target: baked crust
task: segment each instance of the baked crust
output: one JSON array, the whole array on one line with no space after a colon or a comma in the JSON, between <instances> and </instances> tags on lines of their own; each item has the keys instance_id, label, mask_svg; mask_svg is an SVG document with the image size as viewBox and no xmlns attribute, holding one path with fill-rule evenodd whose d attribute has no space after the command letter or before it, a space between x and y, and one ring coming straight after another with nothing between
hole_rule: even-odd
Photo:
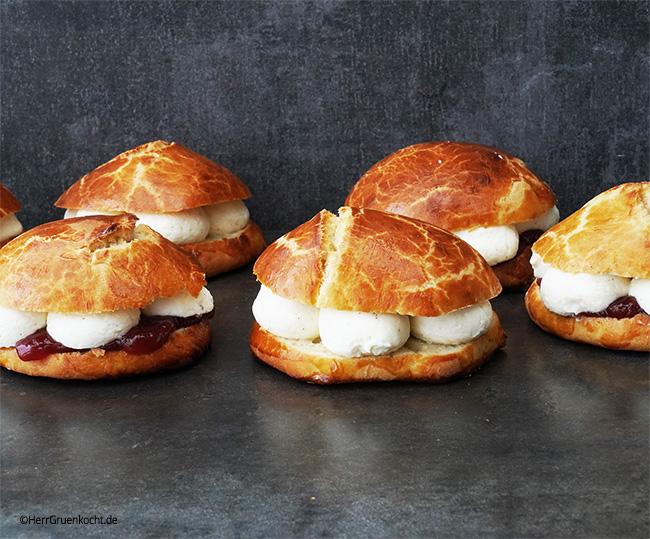
<instances>
[{"instance_id":1,"label":"baked crust","mask_svg":"<svg viewBox=\"0 0 650 539\"><path fill-rule=\"evenodd\" d=\"M204 275L197 262L179 247L144 225L136 226L137 218L129 213L115 216L91 216L61 220L43 224L24 233L0 250L0 305L27 311L93 313L113 311L123 308L142 308L156 298L172 296L184 290L196 297L206 283Z\"/></svg>"},{"instance_id":2,"label":"baked crust","mask_svg":"<svg viewBox=\"0 0 650 539\"><path fill-rule=\"evenodd\" d=\"M59 208L116 211L158 213L175 212L215 203L248 198L250 194L249 190L237 176L224 167L176 142L169 143L159 140L136 147L117 156L80 179L61 195L55 204Z\"/></svg>"},{"instance_id":3,"label":"baked crust","mask_svg":"<svg viewBox=\"0 0 650 539\"><path fill-rule=\"evenodd\" d=\"M22 209L21 205L17 199L10 190L0 183L0 218L1 218L16 212Z\"/></svg>"},{"instance_id":4,"label":"baked crust","mask_svg":"<svg viewBox=\"0 0 650 539\"><path fill-rule=\"evenodd\" d=\"M420 219L450 231L511 224L537 218L556 205L556 198L549 186L532 173L522 161L499 150L482 145L458 142L433 142L413 145L397 151L378 162L365 173L347 196L346 205L376 209Z\"/></svg>"},{"instance_id":5,"label":"baked crust","mask_svg":"<svg viewBox=\"0 0 650 539\"><path fill-rule=\"evenodd\" d=\"M29 375L65 379L79 379L88 380L117 378L138 375L179 368L191 363L206 351L210 344L212 332L209 320L205 318L197 324L177 330L171 335L169 340L162 347L150 354L136 355L120 351L110 351L92 350L85 352L75 352L50 354L44 360L24 361L19 358L15 348L0 348L0 365L10 370Z\"/></svg>"},{"instance_id":6,"label":"baked crust","mask_svg":"<svg viewBox=\"0 0 650 539\"><path fill-rule=\"evenodd\" d=\"M569 340L586 343L610 349L637 351L650 351L650 316L642 313L631 318L617 319L608 317L576 316L562 316L552 312L544 304L541 297L539 284L535 281L528 291L525 297L526 308L532 320L542 329L559 337Z\"/></svg>"},{"instance_id":7,"label":"baked crust","mask_svg":"<svg viewBox=\"0 0 650 539\"><path fill-rule=\"evenodd\" d=\"M451 233L424 222L375 210L342 207L338 218L324 210L311 220L278 239L265 250L255 263L254 271L261 283L283 297L322 308L420 316L436 316L493 298L501 292L501 286L487 263L474 249Z\"/></svg>"},{"instance_id":8,"label":"baked crust","mask_svg":"<svg viewBox=\"0 0 650 539\"><path fill-rule=\"evenodd\" d=\"M205 272L207 277L212 277L218 274L238 268L255 259L266 247L267 243L261 230L253 221L249 221L247 227L235 236L217 239L193 244L184 245L180 246L196 258Z\"/></svg>"},{"instance_id":9,"label":"baked crust","mask_svg":"<svg viewBox=\"0 0 650 539\"><path fill-rule=\"evenodd\" d=\"M650 182L622 184L599 194L588 202L580 209L544 233L533 245L533 250L547 263L562 271L571 273L608 274L631 278L650 278L650 186Z\"/></svg>"},{"instance_id":10,"label":"baked crust","mask_svg":"<svg viewBox=\"0 0 650 539\"><path fill-rule=\"evenodd\" d=\"M497 317L494 313L492 324L487 333L469 343L454 346L429 344L411 337L404 347L389 355L347 358L333 354L320 343L282 338L267 332L255 322L250 337L250 347L254 354L264 362L296 379L318 384L387 381L444 382L459 377L468 376L477 370L500 348L504 346L506 337Z\"/></svg>"}]
</instances>

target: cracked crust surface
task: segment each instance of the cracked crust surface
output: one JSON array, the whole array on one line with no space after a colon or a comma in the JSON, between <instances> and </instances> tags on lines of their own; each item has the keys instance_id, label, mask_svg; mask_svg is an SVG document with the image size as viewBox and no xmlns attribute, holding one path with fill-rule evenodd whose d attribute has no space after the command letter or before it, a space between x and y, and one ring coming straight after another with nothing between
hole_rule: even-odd
<instances>
[{"instance_id":1,"label":"cracked crust surface","mask_svg":"<svg viewBox=\"0 0 650 539\"><path fill-rule=\"evenodd\" d=\"M580 209L544 233L533 245L532 250L542 258L543 262L551 264L559 270L571 273L608 274L631 278L650 278L650 182L645 182L622 184L599 194L588 202Z\"/></svg>"},{"instance_id":2,"label":"cracked crust surface","mask_svg":"<svg viewBox=\"0 0 650 539\"><path fill-rule=\"evenodd\" d=\"M258 258L253 270L260 282L280 296L322 308L420 316L436 316L493 298L501 292L501 285L485 260L472 248L453 234L427 223L375 210L341 207L338 218L324 209L309 221L275 241Z\"/></svg>"},{"instance_id":3,"label":"cracked crust surface","mask_svg":"<svg viewBox=\"0 0 650 539\"><path fill-rule=\"evenodd\" d=\"M412 337L407 342L404 347L388 355L347 358L333 354L319 342L282 338L265 331L255 322L250 337L251 349L256 356L266 363L296 379L318 384L384 381L445 382L459 377L468 376L480 368L500 348L504 346L506 338L497 317L494 313L492 324L488 332L471 342L460 345L441 345L429 344Z\"/></svg>"},{"instance_id":4,"label":"cracked crust surface","mask_svg":"<svg viewBox=\"0 0 650 539\"><path fill-rule=\"evenodd\" d=\"M61 208L72 209L158 213L175 212L215 203L248 198L250 194L249 190L237 176L224 167L176 142L169 143L159 140L136 147L117 156L80 179L61 195L54 205Z\"/></svg>"},{"instance_id":5,"label":"cracked crust surface","mask_svg":"<svg viewBox=\"0 0 650 539\"><path fill-rule=\"evenodd\" d=\"M346 201L347 206L365 207L408 216L426 221L451 231L516 223L539 217L556 204L556 197L548 186L530 171L522 161L499 150L482 145L458 142L433 142L413 145L402 149L384 158L367 171L352 189Z\"/></svg>"},{"instance_id":6,"label":"cracked crust surface","mask_svg":"<svg viewBox=\"0 0 650 539\"><path fill-rule=\"evenodd\" d=\"M113 311L123 308L141 308L157 297L170 297L186 289L196 297L206 282L198 263L179 247L144 225L136 226L137 218L129 213L115 216L93 216L67 219L43 224L26 232L0 250L0 305L28 311L94 313Z\"/></svg>"},{"instance_id":7,"label":"cracked crust surface","mask_svg":"<svg viewBox=\"0 0 650 539\"><path fill-rule=\"evenodd\" d=\"M24 361L19 358L15 348L0 348L0 365L10 370L33 376L39 376L66 379L79 379L88 380L117 378L152 373L164 370L180 368L191 363L204 353L210 345L212 332L209 320L205 319L195 325L175 331L161 348L149 354L134 355L121 351L108 351L96 350L51 354L42 360Z\"/></svg>"},{"instance_id":8,"label":"cracked crust surface","mask_svg":"<svg viewBox=\"0 0 650 539\"><path fill-rule=\"evenodd\" d=\"M541 298L539 285L535 281L528 291L525 297L526 308L533 322L545 331L567 340L586 343L606 348L621 350L638 351L650 351L650 316L642 313L631 318L617 319L608 317L576 316L561 316L547 309Z\"/></svg>"}]
</instances>

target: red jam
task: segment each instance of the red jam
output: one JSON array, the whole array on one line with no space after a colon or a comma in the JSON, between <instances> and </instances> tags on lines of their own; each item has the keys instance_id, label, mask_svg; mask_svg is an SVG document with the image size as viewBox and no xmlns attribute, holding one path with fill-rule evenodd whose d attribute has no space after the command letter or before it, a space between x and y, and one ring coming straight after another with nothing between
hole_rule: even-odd
<instances>
[{"instance_id":1,"label":"red jam","mask_svg":"<svg viewBox=\"0 0 650 539\"><path fill-rule=\"evenodd\" d=\"M542 230L535 229L531 229L524 232L519 235L519 245L517 255L521 254L525 249L533 244L543 234Z\"/></svg>"},{"instance_id":2,"label":"red jam","mask_svg":"<svg viewBox=\"0 0 650 539\"><path fill-rule=\"evenodd\" d=\"M162 347L169 339L175 330L191 326L198 323L205 318L210 319L214 314L214 310L207 314L188 317L162 316L151 317L147 316L142 316L138 325L129 330L125 335L98 348L108 351L115 351L122 350L130 354L139 355L152 353ZM17 342L16 348L19 358L24 361L31 361L43 359L52 353L69 352L87 352L89 349L81 350L71 349L56 341L47 333L46 329L42 328Z\"/></svg>"},{"instance_id":3,"label":"red jam","mask_svg":"<svg viewBox=\"0 0 650 539\"><path fill-rule=\"evenodd\" d=\"M632 296L622 296L614 301L605 309L597 313L579 313L584 316L608 317L618 319L632 318L637 315L645 312L639 305L636 299Z\"/></svg>"}]
</instances>

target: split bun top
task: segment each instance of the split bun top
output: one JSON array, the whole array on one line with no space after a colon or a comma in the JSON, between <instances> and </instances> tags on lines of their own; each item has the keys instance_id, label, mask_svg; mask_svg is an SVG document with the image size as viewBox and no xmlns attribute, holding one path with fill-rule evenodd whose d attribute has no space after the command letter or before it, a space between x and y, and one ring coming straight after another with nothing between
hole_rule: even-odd
<instances>
[{"instance_id":1,"label":"split bun top","mask_svg":"<svg viewBox=\"0 0 650 539\"><path fill-rule=\"evenodd\" d=\"M21 205L15 196L4 185L0 184L0 218L4 217L11 214L15 213L22 209Z\"/></svg>"},{"instance_id":2,"label":"split bun top","mask_svg":"<svg viewBox=\"0 0 650 539\"><path fill-rule=\"evenodd\" d=\"M650 279L650 182L645 182L623 184L603 192L588 202L580 209L544 233L533 245L533 252L540 256L542 261L568 273L608 274L631 278Z\"/></svg>"},{"instance_id":3,"label":"split bun top","mask_svg":"<svg viewBox=\"0 0 650 539\"><path fill-rule=\"evenodd\" d=\"M346 205L377 209L427 221L447 230L462 230L477 227L490 227L527 221L541 216L556 204L556 197L548 186L530 171L522 161L503 152L487 146L460 142L433 142L413 145L397 151L378 162L361 177L348 196Z\"/></svg>"},{"instance_id":4,"label":"split bun top","mask_svg":"<svg viewBox=\"0 0 650 539\"><path fill-rule=\"evenodd\" d=\"M29 230L5 246L0 252L0 305L25 311L48 312L100 313L126 308L142 308L156 298L171 297L186 289L195 298L206 283L204 275L195 260L174 244L144 225L136 226L137 218L129 213L115 216L90 216L50 222Z\"/></svg>"},{"instance_id":5,"label":"split bun top","mask_svg":"<svg viewBox=\"0 0 650 539\"><path fill-rule=\"evenodd\" d=\"M427 223L374 210L342 207L338 217L325 210L270 245L255 262L254 271L260 282L282 297L321 308L380 313L394 313L416 316L437 316L493 298L501 292L501 286L485 260L470 246L452 234Z\"/></svg>"},{"instance_id":6,"label":"split bun top","mask_svg":"<svg viewBox=\"0 0 650 539\"><path fill-rule=\"evenodd\" d=\"M250 196L250 191L237 176L224 167L176 142L154 141L124 152L84 176L63 193L55 203L57 208L158 213L176 212L220 202L245 199Z\"/></svg>"}]
</instances>

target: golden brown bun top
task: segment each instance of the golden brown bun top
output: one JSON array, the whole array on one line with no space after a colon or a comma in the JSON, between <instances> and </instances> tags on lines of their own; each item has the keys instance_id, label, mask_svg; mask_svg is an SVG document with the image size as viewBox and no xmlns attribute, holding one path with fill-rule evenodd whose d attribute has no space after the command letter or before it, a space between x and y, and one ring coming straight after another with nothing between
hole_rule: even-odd
<instances>
[{"instance_id":1,"label":"golden brown bun top","mask_svg":"<svg viewBox=\"0 0 650 539\"><path fill-rule=\"evenodd\" d=\"M563 271L571 273L608 274L631 278L650 278L650 182L621 184L598 195L587 203L580 209L544 233L534 244L532 250L538 254L544 261Z\"/></svg>"},{"instance_id":2,"label":"golden brown bun top","mask_svg":"<svg viewBox=\"0 0 650 539\"><path fill-rule=\"evenodd\" d=\"M230 171L180 144L173 142L155 141L137 147L121 154L84 176L69 188L55 203L58 208L157 213L175 212L215 203L248 198L251 194L241 180Z\"/></svg>"},{"instance_id":3,"label":"golden brown bun top","mask_svg":"<svg viewBox=\"0 0 650 539\"><path fill-rule=\"evenodd\" d=\"M4 185L0 184L0 218L16 212L21 210L22 206L16 198Z\"/></svg>"},{"instance_id":4,"label":"golden brown bun top","mask_svg":"<svg viewBox=\"0 0 650 539\"><path fill-rule=\"evenodd\" d=\"M539 217L556 204L556 197L548 186L531 172L522 161L496 149L476 144L457 142L434 142L413 145L400 150L383 159L366 172L353 188L346 201L347 206L365 207L417 218L451 231L516 223Z\"/></svg>"},{"instance_id":5,"label":"golden brown bun top","mask_svg":"<svg viewBox=\"0 0 650 539\"><path fill-rule=\"evenodd\" d=\"M373 210L342 207L338 217L324 210L309 221L275 241L259 257L253 269L261 283L283 297L322 308L423 316L436 316L492 298L501 291L501 286L487 263L473 248L452 234L427 223Z\"/></svg>"},{"instance_id":6,"label":"golden brown bun top","mask_svg":"<svg viewBox=\"0 0 650 539\"><path fill-rule=\"evenodd\" d=\"M114 216L91 216L55 221L38 226L23 234L0 249L0 305L30 311L95 313L112 311L122 308L141 308L157 297L170 297L186 289L196 297L206 281L196 261L181 249L145 225L136 226L136 217L127 213Z\"/></svg>"}]
</instances>

